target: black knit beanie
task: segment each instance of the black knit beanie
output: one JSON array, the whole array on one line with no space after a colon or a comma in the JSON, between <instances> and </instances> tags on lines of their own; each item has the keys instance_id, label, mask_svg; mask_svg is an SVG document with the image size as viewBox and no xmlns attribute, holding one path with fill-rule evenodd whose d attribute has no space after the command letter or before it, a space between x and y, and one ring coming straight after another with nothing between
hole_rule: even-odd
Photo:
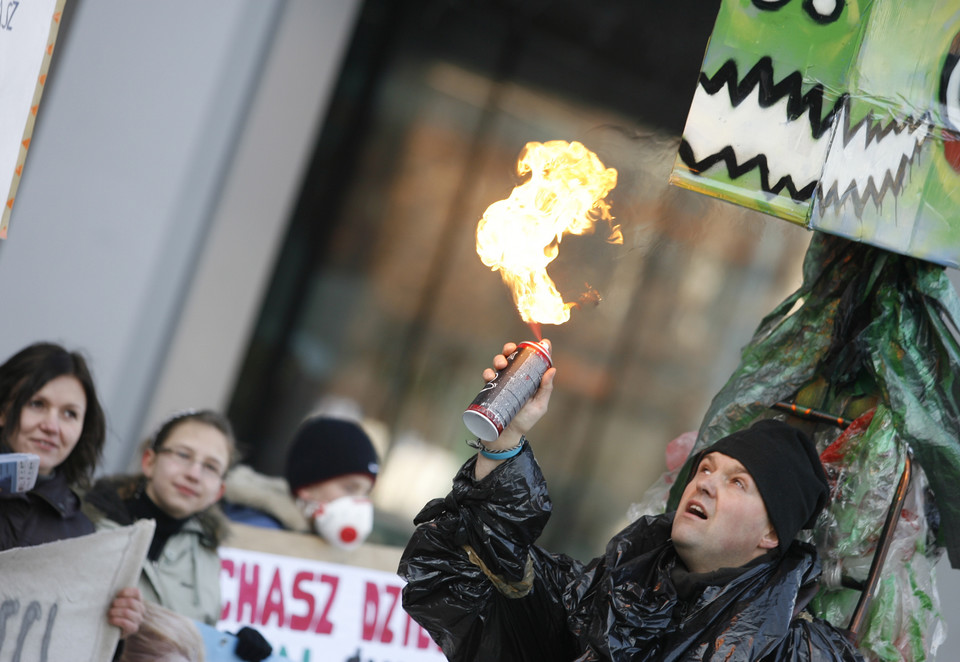
<instances>
[{"instance_id":1,"label":"black knit beanie","mask_svg":"<svg viewBox=\"0 0 960 662\"><path fill-rule=\"evenodd\" d=\"M733 433L719 440L701 453L700 458L711 452L719 452L740 462L752 477L764 502L771 523L776 531L781 552L788 548L800 530L812 527L829 497L829 485L814 443L803 431L777 420L770 419L758 421L748 428Z\"/></svg>"},{"instance_id":2,"label":"black knit beanie","mask_svg":"<svg viewBox=\"0 0 960 662\"><path fill-rule=\"evenodd\" d=\"M285 476L293 493L302 488L337 477L350 474L366 474L375 479L379 471L379 463L376 451L369 437L357 423L347 420L324 417L315 417L307 420L300 426L287 453Z\"/></svg>"}]
</instances>

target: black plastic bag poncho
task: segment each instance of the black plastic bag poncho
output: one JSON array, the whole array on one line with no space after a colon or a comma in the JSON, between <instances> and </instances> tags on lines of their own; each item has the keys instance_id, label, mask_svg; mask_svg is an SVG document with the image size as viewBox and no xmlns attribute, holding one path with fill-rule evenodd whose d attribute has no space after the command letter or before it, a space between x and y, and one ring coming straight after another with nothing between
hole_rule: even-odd
<instances>
[{"instance_id":1,"label":"black plastic bag poncho","mask_svg":"<svg viewBox=\"0 0 960 662\"><path fill-rule=\"evenodd\" d=\"M800 596L810 594L821 571L812 547L798 541L781 557L770 557L751 564L726 584L710 585L689 602L680 601L671 575L678 558L669 540L671 515L642 517L611 539L603 555L586 565L566 556L552 554L534 545L551 512L545 482L528 444L520 455L504 463L479 482L473 479L475 459L468 460L456 477L450 495L427 504L416 520L418 527L402 556L399 573L407 582L403 591L403 608L430 633L453 662L503 661L516 662L613 660L754 662L759 660L805 662L817 660L852 661L862 660L840 631L806 614L794 617Z\"/></svg>"}]
</instances>

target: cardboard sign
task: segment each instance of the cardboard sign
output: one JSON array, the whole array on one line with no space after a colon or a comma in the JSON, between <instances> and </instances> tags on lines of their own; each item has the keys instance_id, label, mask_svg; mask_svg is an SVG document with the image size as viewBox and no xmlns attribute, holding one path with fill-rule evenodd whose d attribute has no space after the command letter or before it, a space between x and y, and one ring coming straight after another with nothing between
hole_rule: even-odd
<instances>
[{"instance_id":1,"label":"cardboard sign","mask_svg":"<svg viewBox=\"0 0 960 662\"><path fill-rule=\"evenodd\" d=\"M4 203L0 217L0 238L6 238L10 215L22 172L58 31L65 0L0 0L0 193L6 193L1 199Z\"/></svg>"},{"instance_id":2,"label":"cardboard sign","mask_svg":"<svg viewBox=\"0 0 960 662\"><path fill-rule=\"evenodd\" d=\"M107 622L107 611L118 590L124 587L136 586L154 529L153 520L142 520L131 526L37 546L11 549L0 553L0 569L3 579L0 583L0 662L25 661L53 661L99 662L112 659L121 631Z\"/></svg>"},{"instance_id":3,"label":"cardboard sign","mask_svg":"<svg viewBox=\"0 0 960 662\"><path fill-rule=\"evenodd\" d=\"M960 14L955 0L916 0L907 4L892 0L723 0L704 60L670 183L730 201L804 226L952 267L960 265L960 105Z\"/></svg>"},{"instance_id":4,"label":"cardboard sign","mask_svg":"<svg viewBox=\"0 0 960 662\"><path fill-rule=\"evenodd\" d=\"M403 582L396 574L372 569L232 548L219 549L222 564L221 583L223 608L217 629L234 633L246 624L255 628L274 646L274 652L297 662L441 662L446 658L427 633L403 611L400 598Z\"/></svg>"}]
</instances>

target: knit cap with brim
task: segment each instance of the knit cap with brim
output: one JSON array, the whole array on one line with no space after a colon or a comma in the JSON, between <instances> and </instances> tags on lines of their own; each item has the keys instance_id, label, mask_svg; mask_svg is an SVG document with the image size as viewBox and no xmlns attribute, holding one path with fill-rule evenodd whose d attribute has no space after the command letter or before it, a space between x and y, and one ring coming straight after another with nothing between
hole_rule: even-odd
<instances>
[{"instance_id":1,"label":"knit cap with brim","mask_svg":"<svg viewBox=\"0 0 960 662\"><path fill-rule=\"evenodd\" d=\"M350 474L366 474L375 480L379 472L379 460L375 449L370 439L359 424L349 420L326 417L314 417L305 421L298 430L288 450L285 475L292 493L301 488L320 483L333 478Z\"/></svg>"},{"instance_id":2,"label":"knit cap with brim","mask_svg":"<svg viewBox=\"0 0 960 662\"><path fill-rule=\"evenodd\" d=\"M814 442L801 430L778 420L766 419L757 422L745 429L733 433L719 440L700 454L701 458L709 453L719 452L740 462L752 477L764 502L771 523L776 531L781 551L787 549L801 529L812 528L829 497L829 485Z\"/></svg>"}]
</instances>

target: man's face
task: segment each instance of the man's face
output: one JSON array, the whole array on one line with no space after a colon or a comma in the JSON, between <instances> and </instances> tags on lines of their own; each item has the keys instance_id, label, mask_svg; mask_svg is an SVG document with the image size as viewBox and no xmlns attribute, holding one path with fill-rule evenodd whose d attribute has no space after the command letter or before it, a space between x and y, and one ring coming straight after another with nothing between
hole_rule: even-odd
<instances>
[{"instance_id":1,"label":"man's face","mask_svg":"<svg viewBox=\"0 0 960 662\"><path fill-rule=\"evenodd\" d=\"M708 572L724 567L738 567L776 547L778 542L776 534L769 520L764 503L753 479L740 462L721 453L712 452L702 458L692 479L684 490L672 526L672 540L681 559L691 572Z\"/></svg>"}]
</instances>

